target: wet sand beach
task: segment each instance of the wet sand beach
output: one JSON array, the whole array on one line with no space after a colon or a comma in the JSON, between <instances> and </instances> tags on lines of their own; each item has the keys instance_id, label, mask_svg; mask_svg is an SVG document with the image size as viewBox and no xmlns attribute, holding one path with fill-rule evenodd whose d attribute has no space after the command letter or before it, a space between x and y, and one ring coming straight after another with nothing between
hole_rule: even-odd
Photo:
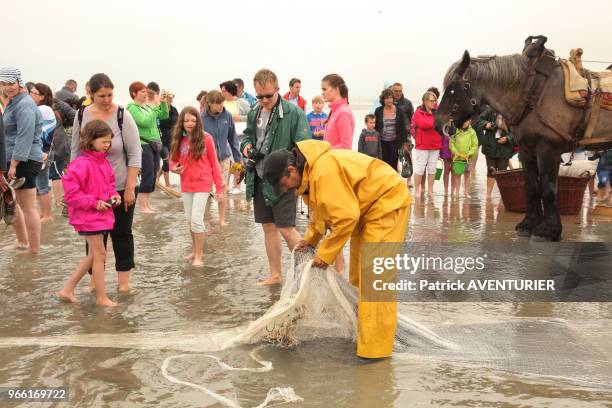
<instances>
[{"instance_id":1,"label":"wet sand beach","mask_svg":"<svg viewBox=\"0 0 612 408\"><path fill-rule=\"evenodd\" d=\"M134 225L137 266L131 279L138 293L117 296L112 251L108 254L106 275L109 296L121 304L115 309L96 308L94 296L87 292L85 281L76 289L80 304L59 303L55 295L84 252L84 242L57 212L53 222L43 227L41 255L37 257L7 250L0 251L0 307L4 312L0 324L0 386L68 386L71 406L146 407L154 405L169 407L221 406L213 399L196 389L170 383L161 375L160 366L165 358L185 352L191 356L175 360L168 369L171 374L186 381L201 384L245 406L255 406L264 399L269 388L279 386L292 387L304 401L287 406L364 407L445 406L607 406L612 400L612 385L593 388L571 381L402 354L377 364L359 365L354 355L354 345L346 341L329 339L302 344L290 351L266 346L258 353L275 367L268 373L228 373L200 353L218 349L221 343L250 321L262 315L279 297L280 288L254 285L268 274L262 229L253 222L251 206L241 194L230 196L229 227L219 228L215 202L206 216L208 232L205 242L204 268L195 268L183 259L189 241L181 201L155 192L152 203L160 210L156 215L136 214ZM609 364L612 359L612 306L602 303L416 303L400 305L400 311L428 327L526 319L560 319L576 335L581 348L596 350ZM454 200L443 196L441 183L436 183L436 197L414 201L407 240L417 242L517 242L513 227L523 215L504 211L497 191L489 202L484 197L484 159L481 155L472 186L472 198ZM588 207L593 205L587 195L581 215L563 217L565 241L611 241L612 220L593 216ZM252 347L212 353L233 365L254 367L258 365L248 357ZM12 233L6 228L0 238L3 247L12 243ZM308 220L306 215L298 214L299 231L303 232ZM40 403L15 404L0 400L0 406L33 406ZM289 253L284 249L283 266L289 268ZM61 402L36 406L68 406ZM546 345L548 333L542 333L542 344ZM550 337L551 344L564 341Z\"/></svg>"}]
</instances>

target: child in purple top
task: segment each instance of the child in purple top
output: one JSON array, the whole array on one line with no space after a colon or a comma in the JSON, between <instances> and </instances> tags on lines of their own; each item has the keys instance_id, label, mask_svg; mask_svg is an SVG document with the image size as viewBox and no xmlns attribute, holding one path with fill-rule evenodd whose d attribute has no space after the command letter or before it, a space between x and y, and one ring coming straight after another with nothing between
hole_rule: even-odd
<instances>
[{"instance_id":1,"label":"child in purple top","mask_svg":"<svg viewBox=\"0 0 612 408\"><path fill-rule=\"evenodd\" d=\"M121 204L121 197L115 189L115 180L112 168L107 158L107 154L110 147L113 134L111 129L104 121L94 120L87 123L81 131L79 145L81 153L68 167L68 171L62 178L64 193L64 200L68 208L70 223L80 235L85 237L88 245L88 253L77 266L75 270L58 294L60 299L74 303L78 302L75 296L74 291L76 286L89 269L92 269L96 295L96 304L104 306L116 306L117 304L108 298L105 290L104 273L106 252L104 242L104 236L113 228L115 219L112 208Z\"/></svg>"},{"instance_id":2,"label":"child in purple top","mask_svg":"<svg viewBox=\"0 0 612 408\"><path fill-rule=\"evenodd\" d=\"M453 164L452 153L449 146L450 138L448 135L443 135L442 145L442 149L440 151L440 158L443 162L444 167L443 180L445 195L448 195L448 190L450 177Z\"/></svg>"},{"instance_id":3,"label":"child in purple top","mask_svg":"<svg viewBox=\"0 0 612 408\"><path fill-rule=\"evenodd\" d=\"M312 100L313 111L307 114L307 118L313 138L317 140L323 140L324 134L325 123L328 118L328 115L322 111L324 103L323 97L319 96L315 96Z\"/></svg>"}]
</instances>

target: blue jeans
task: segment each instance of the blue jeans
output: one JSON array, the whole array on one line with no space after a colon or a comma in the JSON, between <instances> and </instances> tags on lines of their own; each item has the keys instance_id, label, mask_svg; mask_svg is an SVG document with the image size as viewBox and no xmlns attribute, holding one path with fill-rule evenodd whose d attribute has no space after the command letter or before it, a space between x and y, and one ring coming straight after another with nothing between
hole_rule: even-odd
<instances>
[{"instance_id":1,"label":"blue jeans","mask_svg":"<svg viewBox=\"0 0 612 408\"><path fill-rule=\"evenodd\" d=\"M149 144L142 144L141 180L140 185L139 192L144 193L152 193L155 189L155 185L157 172L160 166L160 153L153 150Z\"/></svg>"},{"instance_id":2,"label":"blue jeans","mask_svg":"<svg viewBox=\"0 0 612 408\"><path fill-rule=\"evenodd\" d=\"M47 162L44 169L41 169L36 178L36 187L38 196L42 196L48 194L50 190L49 183L49 168L50 163Z\"/></svg>"}]
</instances>

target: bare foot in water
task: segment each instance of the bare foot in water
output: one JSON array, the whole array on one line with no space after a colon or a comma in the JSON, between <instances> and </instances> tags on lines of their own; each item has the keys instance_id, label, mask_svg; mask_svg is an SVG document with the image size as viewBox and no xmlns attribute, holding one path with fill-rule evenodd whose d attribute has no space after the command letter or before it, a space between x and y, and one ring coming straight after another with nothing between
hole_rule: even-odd
<instances>
[{"instance_id":1,"label":"bare foot in water","mask_svg":"<svg viewBox=\"0 0 612 408\"><path fill-rule=\"evenodd\" d=\"M22 243L17 240L15 240L13 244L3 247L4 250L27 250L29 247L28 243Z\"/></svg>"},{"instance_id":2,"label":"bare foot in water","mask_svg":"<svg viewBox=\"0 0 612 408\"><path fill-rule=\"evenodd\" d=\"M195 267L199 267L203 265L202 260L200 259L194 259L193 263L191 264Z\"/></svg>"},{"instance_id":3,"label":"bare foot in water","mask_svg":"<svg viewBox=\"0 0 612 408\"><path fill-rule=\"evenodd\" d=\"M75 296L74 292L68 292L63 289L58 292L58 297L63 301L71 303L78 303L78 299Z\"/></svg>"},{"instance_id":4,"label":"bare foot in water","mask_svg":"<svg viewBox=\"0 0 612 408\"><path fill-rule=\"evenodd\" d=\"M192 253L189 254L185 256L184 257L185 260L190 260L194 258L194 254Z\"/></svg>"},{"instance_id":5,"label":"bare foot in water","mask_svg":"<svg viewBox=\"0 0 612 408\"><path fill-rule=\"evenodd\" d=\"M119 285L117 288L117 292L120 294L124 294L131 295L135 294L138 292L137 290L132 288L128 285Z\"/></svg>"},{"instance_id":6,"label":"bare foot in water","mask_svg":"<svg viewBox=\"0 0 612 408\"><path fill-rule=\"evenodd\" d=\"M53 221L53 218L51 217L43 217L39 219L42 224L46 224L49 223Z\"/></svg>"},{"instance_id":7,"label":"bare foot in water","mask_svg":"<svg viewBox=\"0 0 612 408\"><path fill-rule=\"evenodd\" d=\"M114 307L119 305L108 298L104 298L106 299L98 300L97 299L96 304L100 306L110 307Z\"/></svg>"},{"instance_id":8,"label":"bare foot in water","mask_svg":"<svg viewBox=\"0 0 612 408\"><path fill-rule=\"evenodd\" d=\"M152 214L157 212L156 211L150 208L141 208L140 211L140 213L148 214Z\"/></svg>"},{"instance_id":9,"label":"bare foot in water","mask_svg":"<svg viewBox=\"0 0 612 408\"><path fill-rule=\"evenodd\" d=\"M269 277L263 281L258 282L257 285L262 286L272 285L281 284L282 282L282 278L280 277Z\"/></svg>"}]
</instances>

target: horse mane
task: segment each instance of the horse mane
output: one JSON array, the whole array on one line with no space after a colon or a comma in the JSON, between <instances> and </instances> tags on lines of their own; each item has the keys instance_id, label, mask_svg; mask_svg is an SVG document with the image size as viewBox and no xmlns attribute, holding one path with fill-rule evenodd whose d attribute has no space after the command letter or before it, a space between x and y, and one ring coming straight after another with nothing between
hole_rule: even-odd
<instances>
[{"instance_id":1,"label":"horse mane","mask_svg":"<svg viewBox=\"0 0 612 408\"><path fill-rule=\"evenodd\" d=\"M490 56L485 55L471 58L470 66L468 72L468 77L470 81L477 82L485 86L490 85L494 85L508 87L514 86L523 79L527 69L528 58L520 54L511 54L513 55L498 56L494 55ZM457 61L450 67L445 76L444 81L444 86L445 90L451 83L455 72L461 61Z\"/></svg>"}]
</instances>

